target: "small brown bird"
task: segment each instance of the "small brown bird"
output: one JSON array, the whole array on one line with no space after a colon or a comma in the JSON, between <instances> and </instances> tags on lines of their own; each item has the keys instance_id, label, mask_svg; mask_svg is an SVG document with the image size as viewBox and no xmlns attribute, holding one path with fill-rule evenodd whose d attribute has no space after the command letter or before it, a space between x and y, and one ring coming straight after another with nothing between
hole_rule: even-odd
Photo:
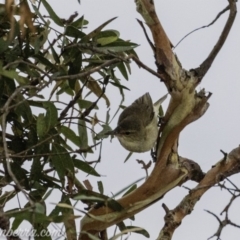
<instances>
[{"instance_id":1,"label":"small brown bird","mask_svg":"<svg viewBox=\"0 0 240 240\"><path fill-rule=\"evenodd\" d=\"M115 135L118 139L123 147L128 150L132 152L144 152L148 151L153 148L158 136L158 114L159 108L162 102L167 98L167 94L165 95L153 104L151 97L148 92L136 100L128 107L124 109L120 116L118 120L118 126L114 130L107 133L108 134Z\"/></svg>"}]
</instances>

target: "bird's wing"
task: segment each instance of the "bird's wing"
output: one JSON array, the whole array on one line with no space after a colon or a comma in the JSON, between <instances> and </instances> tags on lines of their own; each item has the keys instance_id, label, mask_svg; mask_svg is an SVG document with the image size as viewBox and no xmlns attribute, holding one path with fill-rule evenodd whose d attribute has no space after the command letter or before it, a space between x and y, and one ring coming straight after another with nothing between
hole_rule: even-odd
<instances>
[{"instance_id":1,"label":"bird's wing","mask_svg":"<svg viewBox=\"0 0 240 240\"><path fill-rule=\"evenodd\" d=\"M118 124L128 118L128 119L134 115L135 115L137 121L140 121L142 125L144 127L150 124L154 116L154 112L152 100L149 94L150 93L147 93L145 94L133 102L129 107L125 108L121 114L120 115L118 120Z\"/></svg>"},{"instance_id":2,"label":"bird's wing","mask_svg":"<svg viewBox=\"0 0 240 240\"><path fill-rule=\"evenodd\" d=\"M146 126L150 124L154 116L154 112L152 100L150 95L148 92L133 102L131 106L129 107L136 109L138 109L138 116L142 118L143 125Z\"/></svg>"}]
</instances>

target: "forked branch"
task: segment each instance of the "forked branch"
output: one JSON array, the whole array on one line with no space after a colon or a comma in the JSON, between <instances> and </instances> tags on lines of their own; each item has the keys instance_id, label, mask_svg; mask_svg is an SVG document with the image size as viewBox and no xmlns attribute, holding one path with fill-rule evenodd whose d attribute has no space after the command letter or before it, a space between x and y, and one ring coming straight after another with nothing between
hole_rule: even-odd
<instances>
[{"instance_id":1,"label":"forked branch","mask_svg":"<svg viewBox=\"0 0 240 240\"><path fill-rule=\"evenodd\" d=\"M187 196L185 196L178 206L171 210L166 211L165 219L165 224L158 237L157 240L171 240L174 232L176 228L180 225L183 218L192 212L195 205L200 199L206 191L219 182L223 180L227 177L240 172L240 146L231 151L231 152L208 171L205 176L195 188L191 190Z\"/></svg>"},{"instance_id":2,"label":"forked branch","mask_svg":"<svg viewBox=\"0 0 240 240\"><path fill-rule=\"evenodd\" d=\"M200 67L192 70L196 73L200 80L203 78L210 68L218 53L219 53L223 46L226 40L233 25L237 12L236 1L234 0L228 0L229 2L229 8L230 10L229 15L227 21L219 38L216 44L213 48L209 55L200 65Z\"/></svg>"},{"instance_id":3,"label":"forked branch","mask_svg":"<svg viewBox=\"0 0 240 240\"><path fill-rule=\"evenodd\" d=\"M156 13L153 0L136 0L137 10L142 16L149 27L153 37L156 62L158 68L159 78L161 78L166 86L171 96L171 100L160 128L160 140L157 147L157 159L156 164L152 172L145 182L139 187L127 195L116 201L125 209L122 211L117 211L112 209L106 205L99 208L94 208L89 211L81 221L81 227L82 233L78 239L84 240L89 239L86 232L96 236L101 231L130 217L146 208L163 197L169 191L185 182L189 179L199 182L198 187L191 191L187 197L181 202L177 208L171 211L167 209L167 215L172 217L167 222L158 239L163 239L168 233L170 237L164 239L170 239L177 225L181 222L182 218L191 212L193 207L206 190L222 179L239 171L239 147L229 154L227 158L219 163L205 175L201 170L197 163L187 159L181 158L178 153L178 139L181 132L187 125L203 116L209 105L208 100L212 93L206 94L204 90L197 92L195 89L199 82L199 76L193 71L187 71L183 69L172 50L172 45L161 24ZM236 6L234 2L229 0L230 6L230 19L226 25L222 34L223 36L218 45L209 56L210 67L213 60L216 56L227 36L230 31L225 28L231 28L235 15ZM146 67L144 68L149 71Z\"/></svg>"}]
</instances>

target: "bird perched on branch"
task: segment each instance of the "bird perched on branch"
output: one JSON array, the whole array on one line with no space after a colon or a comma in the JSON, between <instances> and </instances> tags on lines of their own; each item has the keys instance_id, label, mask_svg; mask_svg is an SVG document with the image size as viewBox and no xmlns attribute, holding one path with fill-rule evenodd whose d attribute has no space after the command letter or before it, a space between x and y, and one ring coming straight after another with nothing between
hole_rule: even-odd
<instances>
[{"instance_id":1,"label":"bird perched on branch","mask_svg":"<svg viewBox=\"0 0 240 240\"><path fill-rule=\"evenodd\" d=\"M144 152L148 151L153 148L158 136L158 114L161 103L168 97L165 95L153 104L150 94L147 93L142 96L136 100L128 107L123 110L119 117L117 127L113 131L109 131L106 135L113 135L117 137L123 147L128 150L132 152Z\"/></svg>"}]
</instances>

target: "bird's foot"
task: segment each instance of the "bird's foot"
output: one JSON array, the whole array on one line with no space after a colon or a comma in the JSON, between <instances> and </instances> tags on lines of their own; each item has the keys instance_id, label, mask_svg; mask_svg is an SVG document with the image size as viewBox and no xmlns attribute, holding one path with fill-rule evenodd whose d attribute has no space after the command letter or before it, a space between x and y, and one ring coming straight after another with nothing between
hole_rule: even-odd
<instances>
[{"instance_id":1,"label":"bird's foot","mask_svg":"<svg viewBox=\"0 0 240 240\"><path fill-rule=\"evenodd\" d=\"M153 147L151 150L151 155L153 162L156 162L157 158L156 152Z\"/></svg>"}]
</instances>

